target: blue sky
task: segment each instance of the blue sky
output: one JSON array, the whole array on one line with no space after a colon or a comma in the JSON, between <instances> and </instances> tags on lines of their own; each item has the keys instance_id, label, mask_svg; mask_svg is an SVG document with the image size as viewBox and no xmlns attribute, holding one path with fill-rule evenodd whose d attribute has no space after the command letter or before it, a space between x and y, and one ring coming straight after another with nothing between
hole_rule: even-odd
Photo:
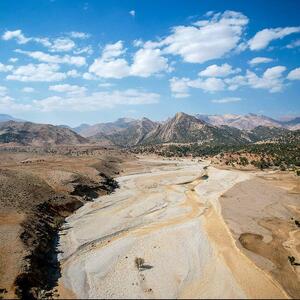
<instances>
[{"instance_id":1,"label":"blue sky","mask_svg":"<svg viewBox=\"0 0 300 300\"><path fill-rule=\"evenodd\" d=\"M178 111L190 113L217 114L231 113L242 114L250 112L276 117L284 115L300 115L300 22L299 18L300 2L292 0L278 1L206 1L202 0L176 1L152 1L134 0L106 1L33 0L22 1L0 0L0 113L6 113L35 122L73 125L111 121L124 116L138 118L145 116L155 120L165 119Z\"/></svg>"}]
</instances>

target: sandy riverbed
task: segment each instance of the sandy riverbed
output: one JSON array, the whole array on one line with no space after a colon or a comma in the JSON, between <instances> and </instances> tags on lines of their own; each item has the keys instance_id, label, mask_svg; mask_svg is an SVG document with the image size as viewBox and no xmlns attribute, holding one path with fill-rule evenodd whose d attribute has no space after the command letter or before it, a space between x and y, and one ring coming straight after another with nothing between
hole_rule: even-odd
<instances>
[{"instance_id":1,"label":"sandy riverbed","mask_svg":"<svg viewBox=\"0 0 300 300\"><path fill-rule=\"evenodd\" d=\"M210 167L205 171L206 162L176 161L140 159L138 169L131 168L131 174L117 178L120 188L112 195L101 197L95 202L87 204L68 218L60 237L60 241L62 276L59 282L59 293L62 298L232 298L288 298L287 294L268 272L261 269L237 247L236 242L222 217L219 197L236 184L250 179L253 175L245 172L220 170ZM136 257L144 259L144 268L137 268L135 261ZM208 175L207 179L202 175Z\"/></svg>"}]
</instances>

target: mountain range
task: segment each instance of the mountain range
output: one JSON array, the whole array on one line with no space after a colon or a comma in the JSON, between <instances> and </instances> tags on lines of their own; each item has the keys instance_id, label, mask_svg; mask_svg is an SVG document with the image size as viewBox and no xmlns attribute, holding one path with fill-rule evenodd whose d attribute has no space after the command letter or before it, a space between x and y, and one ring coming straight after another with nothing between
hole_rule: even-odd
<instances>
[{"instance_id":1,"label":"mountain range","mask_svg":"<svg viewBox=\"0 0 300 300\"><path fill-rule=\"evenodd\" d=\"M88 143L89 141L85 138L81 136L73 131L67 128L62 128L57 126L46 124L37 124L29 122L24 122L9 121L5 122L0 122L0 143L5 144L27 145L34 146L46 146L63 145L65 144L70 145L74 145Z\"/></svg>"},{"instance_id":2,"label":"mountain range","mask_svg":"<svg viewBox=\"0 0 300 300\"><path fill-rule=\"evenodd\" d=\"M64 125L57 126L18 121L2 121L0 124L0 143L14 143L22 145L50 145L95 143L105 145L132 147L132 146L174 143L197 143L203 145L219 145L251 143L269 140L282 140L285 136L293 139L295 135L291 134L291 129L298 133L300 126L300 117L283 121L276 120L262 115L251 114L243 115L201 115L197 114L193 116L179 111L174 117L164 122L155 122L147 118L143 118L139 120L128 118L121 118L114 122L104 123L100 123L93 125L83 124L74 128Z\"/></svg>"}]
</instances>

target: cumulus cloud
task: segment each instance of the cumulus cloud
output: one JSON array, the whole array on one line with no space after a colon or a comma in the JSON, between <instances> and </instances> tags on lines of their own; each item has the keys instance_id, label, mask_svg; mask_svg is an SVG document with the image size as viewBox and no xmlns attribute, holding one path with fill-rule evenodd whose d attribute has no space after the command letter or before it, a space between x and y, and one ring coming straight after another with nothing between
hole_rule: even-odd
<instances>
[{"instance_id":1,"label":"cumulus cloud","mask_svg":"<svg viewBox=\"0 0 300 300\"><path fill-rule=\"evenodd\" d=\"M16 63L18 60L18 58L13 57L9 59L9 62L14 63Z\"/></svg>"},{"instance_id":2,"label":"cumulus cloud","mask_svg":"<svg viewBox=\"0 0 300 300\"><path fill-rule=\"evenodd\" d=\"M283 73L286 69L286 67L282 66L277 66L270 68L266 69L266 70L261 77L260 77L253 72L248 70L247 71L246 76L248 84L248 85L255 89L266 89L273 93L281 91L283 87L283 83L284 79L282 75L283 75Z\"/></svg>"},{"instance_id":3,"label":"cumulus cloud","mask_svg":"<svg viewBox=\"0 0 300 300\"><path fill-rule=\"evenodd\" d=\"M219 91L225 90L234 91L243 86L247 86L256 89L265 89L272 93L281 91L284 86L284 80L283 73L287 68L283 66L277 66L275 67L266 69L262 75L260 76L251 71L247 70L246 75L238 75L228 78L223 78L209 77L204 80L203 78L190 79L185 77L186 78L177 78L175 77L170 80L170 88L173 96L177 98L182 98L189 97L189 93L191 88L201 89L202 91L213 93ZM294 76L297 77L298 73L297 68ZM293 74L290 76L293 77Z\"/></svg>"},{"instance_id":4,"label":"cumulus cloud","mask_svg":"<svg viewBox=\"0 0 300 300\"><path fill-rule=\"evenodd\" d=\"M170 87L172 94L175 98L185 98L190 96L189 92L190 88L202 89L203 91L208 92L212 92L221 91L225 89L225 85L223 80L219 78L211 77L206 79L202 79L198 78L199 79L192 80L188 78L178 78L174 77L169 81L170 83Z\"/></svg>"},{"instance_id":5,"label":"cumulus cloud","mask_svg":"<svg viewBox=\"0 0 300 300\"><path fill-rule=\"evenodd\" d=\"M22 92L27 93L31 93L35 92L35 89L31 87L24 87L22 90Z\"/></svg>"},{"instance_id":6,"label":"cumulus cloud","mask_svg":"<svg viewBox=\"0 0 300 300\"><path fill-rule=\"evenodd\" d=\"M292 80L300 80L300 68L296 68L291 71L289 73L287 77L287 79Z\"/></svg>"},{"instance_id":7,"label":"cumulus cloud","mask_svg":"<svg viewBox=\"0 0 300 300\"><path fill-rule=\"evenodd\" d=\"M233 74L239 73L241 70L240 68L234 69L233 70L232 66L226 63L223 64L219 66L215 64L209 66L204 70L198 73L199 76L210 77L226 77Z\"/></svg>"},{"instance_id":8,"label":"cumulus cloud","mask_svg":"<svg viewBox=\"0 0 300 300\"><path fill-rule=\"evenodd\" d=\"M20 111L29 110L33 107L29 104L24 104L16 102L14 98L10 97L8 94L8 89L4 86L0 86L0 110L5 113L10 113L13 111Z\"/></svg>"},{"instance_id":9,"label":"cumulus cloud","mask_svg":"<svg viewBox=\"0 0 300 300\"><path fill-rule=\"evenodd\" d=\"M39 100L34 100L34 105L38 110L43 111L96 111L100 109L107 108L113 108L120 105L138 105L151 104L158 103L160 98L160 94L146 92L133 89L127 89L129 90L122 91L96 92L89 95L76 95L65 97L54 96Z\"/></svg>"},{"instance_id":10,"label":"cumulus cloud","mask_svg":"<svg viewBox=\"0 0 300 300\"><path fill-rule=\"evenodd\" d=\"M52 52L67 52L73 50L75 50L76 46L75 42L70 38L68 37L60 37L52 39L47 37L26 37L19 28L18 30L12 31L5 31L3 35L2 34L2 39L7 41L10 40L14 40L19 44L26 44L29 42L34 42L40 44L45 47L46 47ZM88 37L88 35L84 33L78 32L72 32L68 35L74 38L80 39L84 39Z\"/></svg>"},{"instance_id":11,"label":"cumulus cloud","mask_svg":"<svg viewBox=\"0 0 300 300\"><path fill-rule=\"evenodd\" d=\"M128 13L132 16L135 17L136 13L135 10L132 10Z\"/></svg>"},{"instance_id":12,"label":"cumulus cloud","mask_svg":"<svg viewBox=\"0 0 300 300\"><path fill-rule=\"evenodd\" d=\"M105 82L103 83L99 83L98 86L104 88L108 88L114 86L114 84L112 83Z\"/></svg>"},{"instance_id":13,"label":"cumulus cloud","mask_svg":"<svg viewBox=\"0 0 300 300\"><path fill-rule=\"evenodd\" d=\"M40 64L30 64L22 66L20 66L17 68L13 70L11 74L7 75L6 79L10 80L14 80L26 82L47 82L58 81L66 79L67 75L65 73L59 72L59 66L55 64L48 64L42 63Z\"/></svg>"},{"instance_id":14,"label":"cumulus cloud","mask_svg":"<svg viewBox=\"0 0 300 300\"><path fill-rule=\"evenodd\" d=\"M272 58L262 57L256 57L252 59L248 62L251 65L255 65L259 64L272 62L273 60Z\"/></svg>"},{"instance_id":15,"label":"cumulus cloud","mask_svg":"<svg viewBox=\"0 0 300 300\"><path fill-rule=\"evenodd\" d=\"M260 50L265 48L274 40L281 39L291 34L300 32L300 27L287 27L283 28L281 27L277 27L279 28L264 29L256 33L254 37L250 39L248 43L251 50Z\"/></svg>"},{"instance_id":16,"label":"cumulus cloud","mask_svg":"<svg viewBox=\"0 0 300 300\"><path fill-rule=\"evenodd\" d=\"M211 100L212 103L224 104L227 103L238 102L242 100L240 97L224 97L226 98L216 99Z\"/></svg>"},{"instance_id":17,"label":"cumulus cloud","mask_svg":"<svg viewBox=\"0 0 300 300\"><path fill-rule=\"evenodd\" d=\"M245 76L241 75L238 75L230 78L226 78L224 81L225 84L226 82L227 88L230 91L234 91L243 86L247 85L247 80Z\"/></svg>"},{"instance_id":18,"label":"cumulus cloud","mask_svg":"<svg viewBox=\"0 0 300 300\"><path fill-rule=\"evenodd\" d=\"M164 51L166 53L181 56L185 62L194 63L202 63L214 59L220 58L236 48L241 40L243 33L248 22L248 18L240 12L230 11L226 11L223 13L212 14L209 20L200 20L192 25L188 26L177 26L172 29L172 34L167 37L158 43L159 46L165 46Z\"/></svg>"},{"instance_id":19,"label":"cumulus cloud","mask_svg":"<svg viewBox=\"0 0 300 300\"><path fill-rule=\"evenodd\" d=\"M79 67L85 65L86 61L85 57L81 56L75 56L65 55L61 56L57 55L52 55L44 52L38 51L26 51L18 49L14 51L18 53L24 54L41 62L56 64L65 64L74 65Z\"/></svg>"},{"instance_id":20,"label":"cumulus cloud","mask_svg":"<svg viewBox=\"0 0 300 300\"><path fill-rule=\"evenodd\" d=\"M70 37L74 38L75 39L86 39L90 38L90 34L82 32L79 32L73 31L69 33Z\"/></svg>"},{"instance_id":21,"label":"cumulus cloud","mask_svg":"<svg viewBox=\"0 0 300 300\"><path fill-rule=\"evenodd\" d=\"M290 49L300 47L300 39L296 40L287 45L287 49L288 48Z\"/></svg>"},{"instance_id":22,"label":"cumulus cloud","mask_svg":"<svg viewBox=\"0 0 300 300\"><path fill-rule=\"evenodd\" d=\"M1 63L0 64L0 72L8 72L12 70L13 70L13 66L11 65L5 65Z\"/></svg>"},{"instance_id":23,"label":"cumulus cloud","mask_svg":"<svg viewBox=\"0 0 300 300\"><path fill-rule=\"evenodd\" d=\"M58 84L60 85L55 85L49 86L49 90L61 93L65 93L71 95L84 95L87 90L85 87L80 86L76 85L64 84Z\"/></svg>"},{"instance_id":24,"label":"cumulus cloud","mask_svg":"<svg viewBox=\"0 0 300 300\"><path fill-rule=\"evenodd\" d=\"M2 34L2 39L8 41L6 40L10 40L15 39L16 40L18 44L25 44L31 40L30 38L26 38L23 34L21 30L16 30L14 31L5 31L3 35Z\"/></svg>"},{"instance_id":25,"label":"cumulus cloud","mask_svg":"<svg viewBox=\"0 0 300 300\"><path fill-rule=\"evenodd\" d=\"M107 44L103 49L101 57L95 60L89 68L89 72L99 77L106 78L116 78L118 79L129 76L133 76L148 77L154 74L164 71L170 70L168 64L167 58L163 57L160 49L141 48L134 54L133 59L133 63L130 65L125 58L122 57L126 51L123 47L122 41L119 41L113 44ZM86 79L90 79L88 74L84 76Z\"/></svg>"},{"instance_id":26,"label":"cumulus cloud","mask_svg":"<svg viewBox=\"0 0 300 300\"><path fill-rule=\"evenodd\" d=\"M67 38L58 38L54 40L49 48L51 52L66 52L72 50L75 46L75 44L71 39Z\"/></svg>"},{"instance_id":27,"label":"cumulus cloud","mask_svg":"<svg viewBox=\"0 0 300 300\"><path fill-rule=\"evenodd\" d=\"M130 74L132 75L144 77L149 77L150 75L164 71L170 70L168 64L168 59L162 56L161 54L161 50L159 49L146 49L142 48L135 53L133 63L130 68Z\"/></svg>"},{"instance_id":28,"label":"cumulus cloud","mask_svg":"<svg viewBox=\"0 0 300 300\"><path fill-rule=\"evenodd\" d=\"M0 86L0 95L1 97L6 96L8 91L7 87L4 86Z\"/></svg>"},{"instance_id":29,"label":"cumulus cloud","mask_svg":"<svg viewBox=\"0 0 300 300\"><path fill-rule=\"evenodd\" d=\"M174 77L169 80L171 92L175 98L185 98L190 96L189 91L189 87L188 82L191 81L187 78L180 78Z\"/></svg>"}]
</instances>

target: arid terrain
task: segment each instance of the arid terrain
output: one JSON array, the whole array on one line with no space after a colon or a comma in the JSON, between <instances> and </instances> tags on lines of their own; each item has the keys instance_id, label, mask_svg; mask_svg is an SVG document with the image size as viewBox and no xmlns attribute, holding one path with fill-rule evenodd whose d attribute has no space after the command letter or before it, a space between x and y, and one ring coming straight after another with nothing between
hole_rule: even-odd
<instances>
[{"instance_id":1,"label":"arid terrain","mask_svg":"<svg viewBox=\"0 0 300 300\"><path fill-rule=\"evenodd\" d=\"M293 174L285 172L266 172L217 169L208 161L181 159L166 159L142 156L137 160L124 164L125 173L116 178L120 186L113 194L101 197L93 202L88 203L67 218L60 234L59 244L61 271L57 293L59 298L291 298L299 298L299 218L299 179Z\"/></svg>"},{"instance_id":2,"label":"arid terrain","mask_svg":"<svg viewBox=\"0 0 300 300\"><path fill-rule=\"evenodd\" d=\"M115 150L96 147L64 146L50 149L18 147L10 148L1 148L0 177L0 205L1 209L0 218L0 297L8 298L23 297L33 297L38 298L48 295L52 295L51 291L56 284L57 279L60 275L56 249L57 232L65 217L84 204L99 196L110 192L116 188L117 184L112 178L121 171L120 167L123 160L129 160L131 156Z\"/></svg>"}]
</instances>

